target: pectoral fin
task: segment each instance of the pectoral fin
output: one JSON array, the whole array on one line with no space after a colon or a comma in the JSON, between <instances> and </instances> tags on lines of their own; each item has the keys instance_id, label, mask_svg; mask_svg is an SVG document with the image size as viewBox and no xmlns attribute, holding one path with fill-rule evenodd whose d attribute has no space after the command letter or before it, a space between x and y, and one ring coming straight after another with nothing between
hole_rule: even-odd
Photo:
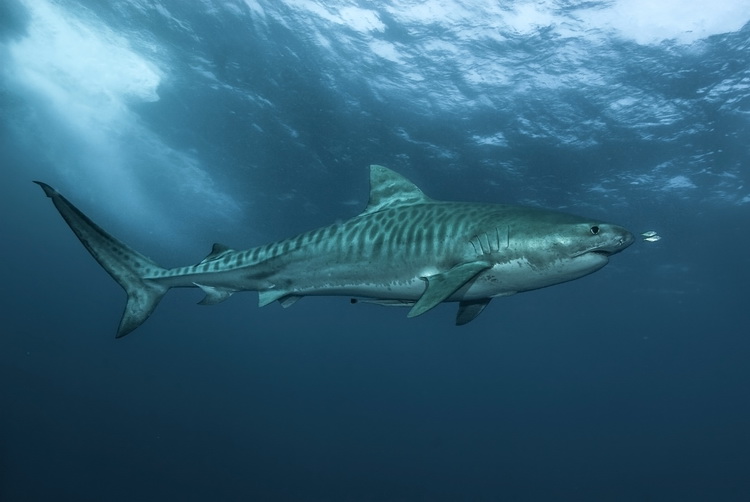
<instances>
[{"instance_id":1,"label":"pectoral fin","mask_svg":"<svg viewBox=\"0 0 750 502\"><path fill-rule=\"evenodd\" d=\"M292 306L292 305L302 298L302 296L293 295L289 295L284 297L283 297L278 300L282 307L284 308L288 308Z\"/></svg>"},{"instance_id":2,"label":"pectoral fin","mask_svg":"<svg viewBox=\"0 0 750 502\"><path fill-rule=\"evenodd\" d=\"M490 263L482 261L464 263L456 266L446 272L437 274L426 278L427 284L426 290L414 306L409 312L408 317L414 317L422 314L444 301L460 288L475 277L481 272L491 267Z\"/></svg>"},{"instance_id":3,"label":"pectoral fin","mask_svg":"<svg viewBox=\"0 0 750 502\"><path fill-rule=\"evenodd\" d=\"M456 325L459 326L467 324L478 316L490 302L492 298L488 298L484 299L471 301L460 301L456 319Z\"/></svg>"}]
</instances>

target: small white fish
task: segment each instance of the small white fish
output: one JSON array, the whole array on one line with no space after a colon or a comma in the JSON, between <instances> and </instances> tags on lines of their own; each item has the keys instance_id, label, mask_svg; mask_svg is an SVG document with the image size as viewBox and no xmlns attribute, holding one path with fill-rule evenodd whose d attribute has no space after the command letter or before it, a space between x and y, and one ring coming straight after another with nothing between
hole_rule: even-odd
<instances>
[{"instance_id":1,"label":"small white fish","mask_svg":"<svg viewBox=\"0 0 750 502\"><path fill-rule=\"evenodd\" d=\"M653 231L647 231L640 234L644 237L653 237L657 235L657 232Z\"/></svg>"},{"instance_id":2,"label":"small white fish","mask_svg":"<svg viewBox=\"0 0 750 502\"><path fill-rule=\"evenodd\" d=\"M655 242L660 240L662 238L658 235L654 235L646 237L642 240L649 242Z\"/></svg>"}]
</instances>

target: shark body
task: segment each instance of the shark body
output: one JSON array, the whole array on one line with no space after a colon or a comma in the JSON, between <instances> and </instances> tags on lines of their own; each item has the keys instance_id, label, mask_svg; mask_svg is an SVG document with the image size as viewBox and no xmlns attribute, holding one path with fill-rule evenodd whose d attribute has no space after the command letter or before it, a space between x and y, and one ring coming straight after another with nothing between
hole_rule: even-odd
<instances>
[{"instance_id":1,"label":"shark body","mask_svg":"<svg viewBox=\"0 0 750 502\"><path fill-rule=\"evenodd\" d=\"M553 211L519 206L432 200L407 179L383 166L370 166L370 198L364 212L347 221L313 230L288 239L245 250L237 250L215 243L210 254L196 265L165 269L108 234L49 185L37 181L88 251L127 292L127 304L116 335L121 338L142 324L150 315L166 292L173 287L199 287L205 292L204 305L217 304L239 291L258 291L260 307L276 301L286 308L305 295L336 295L358 297L369 302L410 307L409 317L420 315L442 302L459 302L456 324L466 324L480 314L492 298L536 289L580 278L603 267L611 256L633 243L633 235L622 227Z\"/></svg>"}]
</instances>

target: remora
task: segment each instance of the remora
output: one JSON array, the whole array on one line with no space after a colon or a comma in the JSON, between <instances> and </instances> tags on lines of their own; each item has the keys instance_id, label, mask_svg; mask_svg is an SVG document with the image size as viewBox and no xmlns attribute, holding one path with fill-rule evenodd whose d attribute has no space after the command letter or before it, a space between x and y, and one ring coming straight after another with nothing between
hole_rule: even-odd
<instances>
[{"instance_id":1,"label":"remora","mask_svg":"<svg viewBox=\"0 0 750 502\"><path fill-rule=\"evenodd\" d=\"M168 289L178 287L200 287L206 294L200 305L217 304L239 291L258 291L260 307L276 301L286 308L305 295L344 295L375 303L411 307L408 317L419 316L442 302L459 302L456 325L466 324L478 316L494 297L504 296L574 280L602 268L614 254L628 247L634 240L632 233L619 226L554 211L520 206L432 200L406 178L380 165L370 167L370 196L366 209L354 218L259 247L238 251L217 243L208 256L196 265L165 269L108 234L48 184L38 182L78 238L98 262L127 292L127 304L116 335L122 338L146 321Z\"/></svg>"}]
</instances>

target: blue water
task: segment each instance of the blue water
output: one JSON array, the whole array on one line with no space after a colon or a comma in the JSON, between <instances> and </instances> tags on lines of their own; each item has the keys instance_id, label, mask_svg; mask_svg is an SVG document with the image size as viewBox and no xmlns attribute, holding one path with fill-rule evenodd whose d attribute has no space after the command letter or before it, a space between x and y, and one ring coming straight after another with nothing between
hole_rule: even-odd
<instances>
[{"instance_id":1,"label":"blue water","mask_svg":"<svg viewBox=\"0 0 750 502\"><path fill-rule=\"evenodd\" d=\"M747 500L750 492L750 380L747 291L750 275L750 2L743 0L704 2L586 1L521 2L285 0L182 1L4 0L0 5L0 260L3 282L0 346L0 500L155 501L394 501L567 500L586 501ZM453 326L456 305L443 305L419 318L407 319L405 310L350 304L346 298L305 298L289 309L256 307L255 294L242 294L211 308L193 305L203 296L195 290L171 291L148 322L124 339L113 339L125 294L84 250L32 179L51 183L111 233L166 267L199 262L217 241L242 249L357 215L367 200L367 164L393 167L437 199L513 203L559 209L623 225L634 232L659 231L660 242L637 242L600 271L579 281L494 301L480 317L462 329Z\"/></svg>"}]
</instances>

